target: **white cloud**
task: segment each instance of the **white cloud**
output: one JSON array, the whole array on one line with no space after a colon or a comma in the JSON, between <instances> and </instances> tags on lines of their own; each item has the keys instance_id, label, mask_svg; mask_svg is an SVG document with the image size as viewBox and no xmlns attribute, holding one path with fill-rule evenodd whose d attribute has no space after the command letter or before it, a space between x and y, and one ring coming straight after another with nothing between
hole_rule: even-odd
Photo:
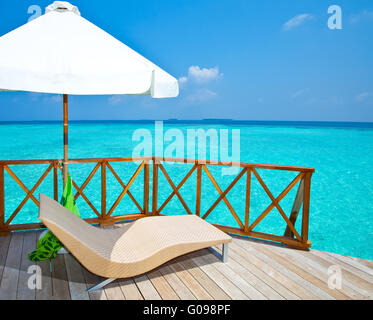
<instances>
[{"instance_id":1,"label":"white cloud","mask_svg":"<svg viewBox=\"0 0 373 320\"><path fill-rule=\"evenodd\" d=\"M188 80L188 78L186 77L183 77L179 78L179 84L183 84L187 82Z\"/></svg>"},{"instance_id":2,"label":"white cloud","mask_svg":"<svg viewBox=\"0 0 373 320\"><path fill-rule=\"evenodd\" d=\"M319 99L318 99L314 97L312 98L311 98L306 101L305 100L305 105L315 105L316 103L320 103Z\"/></svg>"},{"instance_id":3,"label":"white cloud","mask_svg":"<svg viewBox=\"0 0 373 320\"><path fill-rule=\"evenodd\" d=\"M205 89L200 89L198 90L194 93L190 94L187 98L188 101L193 102L205 102L215 98L218 95L215 92L204 88Z\"/></svg>"},{"instance_id":4,"label":"white cloud","mask_svg":"<svg viewBox=\"0 0 373 320\"><path fill-rule=\"evenodd\" d=\"M304 22L313 18L314 17L310 14L306 13L304 14L300 14L294 17L289 20L283 25L283 29L286 31L288 31L299 26L304 23Z\"/></svg>"},{"instance_id":5,"label":"white cloud","mask_svg":"<svg viewBox=\"0 0 373 320\"><path fill-rule=\"evenodd\" d=\"M328 104L331 104L340 105L344 103L344 101L341 97L337 96L333 96L326 100L327 105Z\"/></svg>"},{"instance_id":6,"label":"white cloud","mask_svg":"<svg viewBox=\"0 0 373 320\"><path fill-rule=\"evenodd\" d=\"M210 83L219 79L224 76L219 70L218 66L210 68L205 68L198 66L190 66L188 69L188 75L179 78L179 83L180 87L184 89L185 93L185 98L187 102L194 103L200 103L208 101L213 99L217 97L217 93L207 88Z\"/></svg>"},{"instance_id":7,"label":"white cloud","mask_svg":"<svg viewBox=\"0 0 373 320\"><path fill-rule=\"evenodd\" d=\"M125 101L126 97L125 95L113 95L108 98L108 103L112 105L116 105L120 104Z\"/></svg>"},{"instance_id":8,"label":"white cloud","mask_svg":"<svg viewBox=\"0 0 373 320\"><path fill-rule=\"evenodd\" d=\"M62 95L50 95L49 97L45 97L44 101L48 102L57 103L62 103L63 101Z\"/></svg>"},{"instance_id":9,"label":"white cloud","mask_svg":"<svg viewBox=\"0 0 373 320\"><path fill-rule=\"evenodd\" d=\"M338 96L331 96L329 97L319 98L313 97L308 99L303 103L306 105L312 105L319 104L317 105L324 104L329 105L333 104L334 105L340 105L344 104L344 99Z\"/></svg>"},{"instance_id":10,"label":"white cloud","mask_svg":"<svg viewBox=\"0 0 373 320\"><path fill-rule=\"evenodd\" d=\"M350 19L350 22L354 24L359 23L362 19L366 18L371 19L373 19L373 11L369 11L365 10L364 11L358 14L353 15Z\"/></svg>"},{"instance_id":11,"label":"white cloud","mask_svg":"<svg viewBox=\"0 0 373 320\"><path fill-rule=\"evenodd\" d=\"M42 98L43 94L34 92L31 92L28 94L31 100L33 101L37 101Z\"/></svg>"},{"instance_id":12,"label":"white cloud","mask_svg":"<svg viewBox=\"0 0 373 320\"><path fill-rule=\"evenodd\" d=\"M218 78L220 76L218 67L210 68L211 69L205 68L201 68L198 66L191 66L189 69L189 77L194 79L198 82L202 82L205 83Z\"/></svg>"},{"instance_id":13,"label":"white cloud","mask_svg":"<svg viewBox=\"0 0 373 320\"><path fill-rule=\"evenodd\" d=\"M292 98L294 99L299 97L305 93L309 91L309 89L308 88L304 88L304 89L299 90L292 94L291 97Z\"/></svg>"},{"instance_id":14,"label":"white cloud","mask_svg":"<svg viewBox=\"0 0 373 320\"><path fill-rule=\"evenodd\" d=\"M207 68L202 68L198 66L190 66L188 70L188 76L184 76L178 79L180 84L184 84L191 80L199 84L205 84L212 81L217 79L223 77L223 74L219 72L219 67Z\"/></svg>"},{"instance_id":15,"label":"white cloud","mask_svg":"<svg viewBox=\"0 0 373 320\"><path fill-rule=\"evenodd\" d=\"M29 96L32 101L41 101L44 103L49 104L53 103L60 104L63 102L63 99L61 94L47 94L41 93L31 92L30 91Z\"/></svg>"},{"instance_id":16,"label":"white cloud","mask_svg":"<svg viewBox=\"0 0 373 320\"><path fill-rule=\"evenodd\" d=\"M362 102L369 97L372 96L372 93L366 92L365 92L358 94L355 98L356 101L358 102Z\"/></svg>"}]
</instances>

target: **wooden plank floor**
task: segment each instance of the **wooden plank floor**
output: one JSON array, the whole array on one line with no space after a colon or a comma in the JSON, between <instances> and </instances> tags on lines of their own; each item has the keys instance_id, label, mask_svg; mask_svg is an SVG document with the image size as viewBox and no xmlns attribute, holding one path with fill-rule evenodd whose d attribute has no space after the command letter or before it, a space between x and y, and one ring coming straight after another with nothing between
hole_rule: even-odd
<instances>
[{"instance_id":1,"label":"wooden plank floor","mask_svg":"<svg viewBox=\"0 0 373 320\"><path fill-rule=\"evenodd\" d=\"M144 299L187 300L272 299L280 300L319 299L373 299L373 262L314 250L307 252L299 251L276 245L234 236L233 242L229 247L229 260L225 265L208 249L203 250L180 257L146 274L128 279L118 280L99 291L87 294L86 289L103 279L87 271L70 255L60 255L51 262L47 261L37 264L42 272L42 289L29 289L29 268L34 265L27 260L27 255L35 246L40 231L15 232L10 236L0 238L0 278L1 282L0 299L18 299L37 300L50 299L95 300L140 300ZM332 266L338 266L342 272L342 289L330 289L328 285L328 269Z\"/></svg>"}]
</instances>

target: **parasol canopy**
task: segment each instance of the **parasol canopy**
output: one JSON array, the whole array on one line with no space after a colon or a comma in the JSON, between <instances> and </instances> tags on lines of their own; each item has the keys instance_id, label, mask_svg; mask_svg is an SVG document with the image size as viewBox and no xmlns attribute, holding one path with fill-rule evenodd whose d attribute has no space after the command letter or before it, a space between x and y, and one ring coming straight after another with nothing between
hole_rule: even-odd
<instances>
[{"instance_id":1,"label":"parasol canopy","mask_svg":"<svg viewBox=\"0 0 373 320\"><path fill-rule=\"evenodd\" d=\"M68 94L79 95L112 95L116 94L149 95L155 98L177 97L179 92L178 82L175 78L109 34L82 17L77 7L67 2L57 1L47 7L44 15L0 37L0 91L26 91L43 93L64 94L64 182L67 177L67 132Z\"/></svg>"},{"instance_id":2,"label":"parasol canopy","mask_svg":"<svg viewBox=\"0 0 373 320\"><path fill-rule=\"evenodd\" d=\"M46 13L40 17L8 33L0 38L0 89L60 94L90 95L123 94L149 94L156 98L176 97L178 93L178 81L160 68L112 36L82 17L77 8L66 2L57 1L46 8Z\"/></svg>"}]
</instances>

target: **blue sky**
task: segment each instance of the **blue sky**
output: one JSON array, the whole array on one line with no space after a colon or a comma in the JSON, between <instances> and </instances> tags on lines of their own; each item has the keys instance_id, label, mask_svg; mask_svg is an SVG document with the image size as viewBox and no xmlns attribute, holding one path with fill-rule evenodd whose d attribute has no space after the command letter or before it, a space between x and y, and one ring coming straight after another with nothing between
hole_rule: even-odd
<instances>
[{"instance_id":1,"label":"blue sky","mask_svg":"<svg viewBox=\"0 0 373 320\"><path fill-rule=\"evenodd\" d=\"M70 2L79 7L83 16L166 70L180 80L181 92L177 99L156 100L146 97L112 96L70 96L70 120L78 120L190 119L223 118L246 120L360 121L373 121L373 0L326 1L322 0L255 0L125 0L121 1L105 0L76 0ZM28 93L10 93L0 92L0 121L19 120L62 120L62 100L60 96ZM54 1L19 0L4 2L0 11L0 36L27 22L29 15L27 11L30 5L38 5L43 8ZM342 30L330 30L327 25L329 16L327 12L329 5L339 5L342 9Z\"/></svg>"}]
</instances>

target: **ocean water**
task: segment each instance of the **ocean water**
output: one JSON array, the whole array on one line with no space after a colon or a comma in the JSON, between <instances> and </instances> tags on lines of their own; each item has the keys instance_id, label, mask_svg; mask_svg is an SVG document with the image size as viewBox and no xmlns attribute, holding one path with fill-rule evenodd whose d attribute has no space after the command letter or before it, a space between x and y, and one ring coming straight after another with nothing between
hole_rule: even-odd
<instances>
[{"instance_id":1,"label":"ocean water","mask_svg":"<svg viewBox=\"0 0 373 320\"><path fill-rule=\"evenodd\" d=\"M316 171L312 178L309 237L313 248L373 260L373 126L369 124L313 123L225 122L213 121L196 123L171 121L164 124L164 130L179 129L186 135L187 129L217 129L240 130L240 162L276 164L314 167ZM133 149L140 141L133 141L132 136L136 129L147 129L154 133L154 123L146 122L71 122L69 129L69 158L116 157L131 156ZM47 159L62 158L62 123L0 123L0 160L29 159ZM291 182L296 173L269 170L257 170L275 197ZM25 197L25 193L6 172L5 177L5 192L6 218L10 217ZM250 209L250 223L265 210L271 201L253 176ZM10 167L30 190L46 169L46 165ZM282 235L287 225L275 208L254 230ZM228 195L228 199L239 216L244 222L245 200L245 178L242 178ZM202 180L202 214L206 212L219 196L205 173ZM207 221L233 226L238 225L223 201L209 216ZM195 211L196 187L196 172L179 191L191 211ZM84 191L90 201L100 211L101 206L100 189L100 169ZM37 222L37 207L30 199L11 223ZM123 188L108 170L107 177L107 209L111 208ZM69 170L72 178L81 186L95 164L71 164ZM165 168L177 186L191 168L190 164L166 164ZM136 163L112 163L113 167L125 184L136 169ZM220 167L210 166L209 169L223 190L232 182L235 176L223 175ZM158 206L162 204L172 191L164 176L160 173ZM138 209L127 195L113 214L137 213ZM161 213L174 214L186 214L185 210L175 196ZM141 206L143 202L143 175L140 175L130 190ZM45 180L35 192L35 197L40 192L53 196L52 173ZM289 215L296 191L295 187L279 204ZM83 217L95 217L94 213L80 196L78 205ZM295 228L300 231L299 220Z\"/></svg>"}]
</instances>

